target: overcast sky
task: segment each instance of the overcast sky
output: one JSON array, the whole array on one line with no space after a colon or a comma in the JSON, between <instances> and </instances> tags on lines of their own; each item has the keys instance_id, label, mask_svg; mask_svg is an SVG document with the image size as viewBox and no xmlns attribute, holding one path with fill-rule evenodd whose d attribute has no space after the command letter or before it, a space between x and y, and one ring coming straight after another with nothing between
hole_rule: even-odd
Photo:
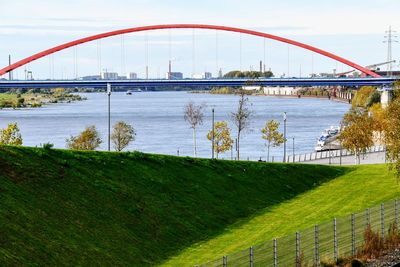
<instances>
[{"instance_id":1,"label":"overcast sky","mask_svg":"<svg viewBox=\"0 0 400 267\"><path fill-rule=\"evenodd\" d=\"M328 1L304 0L300 1L290 0L271 1L265 0L203 0L199 1L157 0L41 0L24 0L10 1L0 0L0 61L1 67L7 64L9 53L15 61L58 44L105 31L145 25L175 23L195 23L224 25L252 29L287 37L314 45L364 65L386 61L386 46L383 42L385 32L391 24L395 30L400 30L400 0L342 0ZM195 31L195 52L193 57L192 30L173 30L148 33L149 47L148 59L151 77L162 76L167 69L168 58L173 58L174 71L182 71L188 76L192 72L210 71L214 73L219 67L224 70L257 68L258 61L264 59L263 42L260 38L243 36L241 41L239 35L220 33L217 39L215 32ZM97 53L97 43L84 45L78 48L79 75L95 74L99 68L117 71L135 71L142 76L146 63L144 34L129 34L124 39L123 59L121 59L121 38L111 38L101 42L101 65ZM346 67L295 48L289 48L284 44L268 41L266 45L266 65L278 75L289 72L291 76L313 72L347 69ZM37 78L46 78L54 71L56 78L73 76L73 50L56 54L52 59L45 59L28 66ZM393 45L394 59L399 60L399 43ZM23 69L14 74L22 79ZM242 43L242 55L240 60L239 52L240 42ZM48 63L54 59L54 68Z\"/></svg>"}]
</instances>

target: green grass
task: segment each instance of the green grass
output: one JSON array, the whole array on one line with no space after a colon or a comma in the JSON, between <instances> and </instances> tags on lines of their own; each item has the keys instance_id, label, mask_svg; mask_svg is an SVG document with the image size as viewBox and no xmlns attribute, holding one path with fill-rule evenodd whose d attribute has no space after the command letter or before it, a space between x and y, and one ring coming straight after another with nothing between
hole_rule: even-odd
<instances>
[{"instance_id":1,"label":"green grass","mask_svg":"<svg viewBox=\"0 0 400 267\"><path fill-rule=\"evenodd\" d=\"M393 197L396 186L393 181L385 178L385 167L375 166L376 174L371 174L370 169L355 169L323 166L204 160L132 153L79 152L33 148L0 147L0 266L136 266L157 265L173 257L166 265L182 266L202 262L261 241L275 235L285 234L292 230L330 217L333 212L346 213L355 208L372 204L380 199Z\"/></svg>"},{"instance_id":2,"label":"green grass","mask_svg":"<svg viewBox=\"0 0 400 267\"><path fill-rule=\"evenodd\" d=\"M297 196L292 199L260 211L250 219L243 219L230 226L221 234L216 237L206 241L197 243L189 247L163 264L165 266L187 266L204 263L208 261L220 258L224 255L248 248L254 245L286 235L293 235L295 231L311 227L315 224L323 222L358 211L362 211L366 208L375 206L383 202L400 196L400 187L395 178L385 165L364 165L356 167L346 167L349 171L339 178L330 181L316 188Z\"/></svg>"}]
</instances>

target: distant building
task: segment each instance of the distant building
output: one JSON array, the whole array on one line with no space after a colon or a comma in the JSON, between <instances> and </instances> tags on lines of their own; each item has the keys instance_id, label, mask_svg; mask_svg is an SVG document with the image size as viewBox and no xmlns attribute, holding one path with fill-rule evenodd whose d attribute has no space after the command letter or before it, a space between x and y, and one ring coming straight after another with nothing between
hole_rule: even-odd
<instances>
[{"instance_id":1,"label":"distant building","mask_svg":"<svg viewBox=\"0 0 400 267\"><path fill-rule=\"evenodd\" d=\"M212 77L212 73L208 72L204 72L200 74L193 74L192 77L194 79L211 79Z\"/></svg>"},{"instance_id":2,"label":"distant building","mask_svg":"<svg viewBox=\"0 0 400 267\"><path fill-rule=\"evenodd\" d=\"M166 75L166 79L183 79L183 73L179 72L167 72Z\"/></svg>"},{"instance_id":3,"label":"distant building","mask_svg":"<svg viewBox=\"0 0 400 267\"><path fill-rule=\"evenodd\" d=\"M83 80L100 80L101 78L101 76L99 75L90 75L88 76L84 76L80 78Z\"/></svg>"},{"instance_id":4,"label":"distant building","mask_svg":"<svg viewBox=\"0 0 400 267\"><path fill-rule=\"evenodd\" d=\"M102 72L101 75L101 79L106 80L117 80L118 78L118 73L116 72Z\"/></svg>"},{"instance_id":5,"label":"distant building","mask_svg":"<svg viewBox=\"0 0 400 267\"><path fill-rule=\"evenodd\" d=\"M132 80L137 79L137 73L133 72L129 72L131 73L127 73L127 79L128 79Z\"/></svg>"},{"instance_id":6,"label":"distant building","mask_svg":"<svg viewBox=\"0 0 400 267\"><path fill-rule=\"evenodd\" d=\"M127 76L118 76L118 80L126 80L127 78Z\"/></svg>"}]
</instances>

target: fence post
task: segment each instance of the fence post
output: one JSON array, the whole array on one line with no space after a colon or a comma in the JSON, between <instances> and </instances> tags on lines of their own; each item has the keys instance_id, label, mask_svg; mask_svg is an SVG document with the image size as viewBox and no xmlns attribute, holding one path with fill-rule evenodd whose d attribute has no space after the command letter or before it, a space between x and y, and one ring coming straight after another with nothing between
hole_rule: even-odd
<instances>
[{"instance_id":1,"label":"fence post","mask_svg":"<svg viewBox=\"0 0 400 267\"><path fill-rule=\"evenodd\" d=\"M296 267L300 267L300 233L298 232L296 232Z\"/></svg>"},{"instance_id":2,"label":"fence post","mask_svg":"<svg viewBox=\"0 0 400 267\"><path fill-rule=\"evenodd\" d=\"M398 233L398 202L396 198L395 203L395 224L396 230Z\"/></svg>"},{"instance_id":3,"label":"fence post","mask_svg":"<svg viewBox=\"0 0 400 267\"><path fill-rule=\"evenodd\" d=\"M227 256L223 256L223 267L227 267Z\"/></svg>"},{"instance_id":4,"label":"fence post","mask_svg":"<svg viewBox=\"0 0 400 267\"><path fill-rule=\"evenodd\" d=\"M370 210L368 207L366 210L366 225L367 227L370 226Z\"/></svg>"},{"instance_id":5,"label":"fence post","mask_svg":"<svg viewBox=\"0 0 400 267\"><path fill-rule=\"evenodd\" d=\"M249 255L250 253L249 257L250 255L250 267L253 267L253 261L254 253L252 245L249 250Z\"/></svg>"},{"instance_id":6,"label":"fence post","mask_svg":"<svg viewBox=\"0 0 400 267\"><path fill-rule=\"evenodd\" d=\"M381 206L381 237L383 241L385 238L385 232L384 217L384 203L382 203Z\"/></svg>"},{"instance_id":7,"label":"fence post","mask_svg":"<svg viewBox=\"0 0 400 267\"><path fill-rule=\"evenodd\" d=\"M274 239L273 242L273 249L274 263L274 267L277 267L277 239Z\"/></svg>"},{"instance_id":8,"label":"fence post","mask_svg":"<svg viewBox=\"0 0 400 267\"><path fill-rule=\"evenodd\" d=\"M320 266L319 249L319 230L318 225L315 225L315 266Z\"/></svg>"},{"instance_id":9,"label":"fence post","mask_svg":"<svg viewBox=\"0 0 400 267\"><path fill-rule=\"evenodd\" d=\"M355 246L355 215L356 214L352 213L351 219L351 223L352 239L352 256L355 256L355 249L356 251Z\"/></svg>"},{"instance_id":10,"label":"fence post","mask_svg":"<svg viewBox=\"0 0 400 267\"><path fill-rule=\"evenodd\" d=\"M333 221L334 231L334 261L337 262L338 256L338 251L337 234L337 222L335 217Z\"/></svg>"}]
</instances>

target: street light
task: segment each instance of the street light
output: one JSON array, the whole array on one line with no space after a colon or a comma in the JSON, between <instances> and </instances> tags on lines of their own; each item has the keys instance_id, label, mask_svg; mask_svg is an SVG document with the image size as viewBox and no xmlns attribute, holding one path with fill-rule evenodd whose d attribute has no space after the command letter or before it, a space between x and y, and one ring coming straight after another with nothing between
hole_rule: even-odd
<instances>
[{"instance_id":1,"label":"street light","mask_svg":"<svg viewBox=\"0 0 400 267\"><path fill-rule=\"evenodd\" d=\"M215 124L214 114L215 112L213 107L212 112L212 159L214 159L214 143L215 133L214 131L215 127L214 123Z\"/></svg>"},{"instance_id":2,"label":"street light","mask_svg":"<svg viewBox=\"0 0 400 267\"><path fill-rule=\"evenodd\" d=\"M293 137L292 140L293 141L292 146L292 159L294 164L295 161L295 137Z\"/></svg>"},{"instance_id":3,"label":"street light","mask_svg":"<svg viewBox=\"0 0 400 267\"><path fill-rule=\"evenodd\" d=\"M111 119L110 112L111 114L110 109L110 100L112 88L111 90L111 84L109 83L107 83L107 87L108 103L108 151L110 151L110 144L111 128Z\"/></svg>"},{"instance_id":4,"label":"street light","mask_svg":"<svg viewBox=\"0 0 400 267\"><path fill-rule=\"evenodd\" d=\"M286 162L286 127L287 115L285 111L283 115L284 125L284 151L283 162Z\"/></svg>"}]
</instances>

